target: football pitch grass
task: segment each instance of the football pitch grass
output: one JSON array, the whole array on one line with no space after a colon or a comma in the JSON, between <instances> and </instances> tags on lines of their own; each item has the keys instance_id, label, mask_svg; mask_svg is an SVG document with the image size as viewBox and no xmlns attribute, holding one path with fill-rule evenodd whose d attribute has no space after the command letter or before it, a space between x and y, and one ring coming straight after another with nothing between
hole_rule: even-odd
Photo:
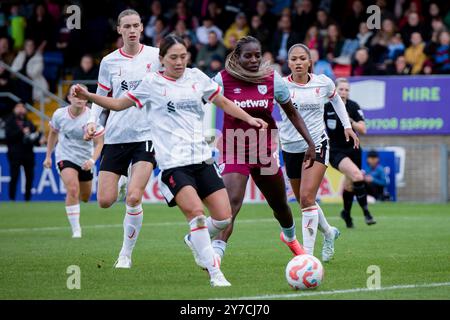
<instances>
[{"instance_id":1,"label":"football pitch grass","mask_svg":"<svg viewBox=\"0 0 450 320\"><path fill-rule=\"evenodd\" d=\"M233 286L228 288L210 288L208 274L197 267L190 251L182 241L189 228L179 210L162 205L144 204L144 223L133 256L133 268L128 270L112 268L122 244L122 222L124 214L124 204L115 204L111 209L100 209L95 202L81 205L82 239L72 239L62 202L4 203L0 204L0 299L246 299L450 299L450 205L386 203L372 205L371 209L378 223L373 226L366 226L360 209L355 202L353 210L355 229L346 229L344 223L339 217L340 205L323 204L322 207L330 223L340 228L341 236L336 242L336 254L332 261L324 264L325 274L323 283L318 289L307 291L293 291L285 280L285 266L292 257L290 251L279 239L280 228L267 205L243 205L222 264L222 270ZM369 266L379 266L381 278L381 290L371 290L367 288ZM67 282L72 273L67 273L68 266L80 267L80 289L67 289ZM297 235L301 240L301 219L297 205L291 203L297 226ZM321 258L322 237L319 233L314 254Z\"/></svg>"}]
</instances>

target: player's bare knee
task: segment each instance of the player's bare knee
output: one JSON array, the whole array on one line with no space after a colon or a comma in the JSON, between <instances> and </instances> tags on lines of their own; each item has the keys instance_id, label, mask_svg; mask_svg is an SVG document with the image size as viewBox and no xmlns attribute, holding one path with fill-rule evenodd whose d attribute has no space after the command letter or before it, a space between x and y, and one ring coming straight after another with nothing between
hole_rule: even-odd
<instances>
[{"instance_id":1,"label":"player's bare knee","mask_svg":"<svg viewBox=\"0 0 450 320\"><path fill-rule=\"evenodd\" d=\"M127 194L126 201L126 203L130 206L136 206L140 204L142 200L142 195L140 191L136 191L132 190Z\"/></svg>"},{"instance_id":2,"label":"player's bare knee","mask_svg":"<svg viewBox=\"0 0 450 320\"><path fill-rule=\"evenodd\" d=\"M80 193L78 186L75 184L70 184L66 186L67 197L74 199L78 199L79 195L79 191Z\"/></svg>"},{"instance_id":3,"label":"player's bare knee","mask_svg":"<svg viewBox=\"0 0 450 320\"><path fill-rule=\"evenodd\" d=\"M315 197L316 195L312 192L302 192L300 196L300 198L301 206L304 208L309 207L315 205Z\"/></svg>"},{"instance_id":4,"label":"player's bare knee","mask_svg":"<svg viewBox=\"0 0 450 320\"><path fill-rule=\"evenodd\" d=\"M97 199L99 204L100 208L107 208L111 207L113 203L114 203L116 199L112 199L111 197L105 197L98 195Z\"/></svg>"},{"instance_id":5,"label":"player's bare knee","mask_svg":"<svg viewBox=\"0 0 450 320\"><path fill-rule=\"evenodd\" d=\"M361 171L357 170L359 171L355 171L352 175L352 181L355 182L359 182L364 180L364 177Z\"/></svg>"}]
</instances>

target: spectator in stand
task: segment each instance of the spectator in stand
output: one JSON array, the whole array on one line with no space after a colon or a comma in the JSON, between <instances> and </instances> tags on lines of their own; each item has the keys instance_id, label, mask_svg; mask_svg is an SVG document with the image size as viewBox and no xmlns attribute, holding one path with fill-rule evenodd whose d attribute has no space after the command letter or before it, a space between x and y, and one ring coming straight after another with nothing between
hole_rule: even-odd
<instances>
[{"instance_id":1,"label":"spectator in stand","mask_svg":"<svg viewBox=\"0 0 450 320\"><path fill-rule=\"evenodd\" d=\"M263 24L260 16L256 15L254 15L251 20L250 32L249 35L254 37L259 40L261 44L262 52L264 52L268 51L270 47L271 35L271 34L267 25Z\"/></svg>"},{"instance_id":2,"label":"spectator in stand","mask_svg":"<svg viewBox=\"0 0 450 320\"><path fill-rule=\"evenodd\" d=\"M434 19L442 19L441 14L441 10L438 4L434 2L430 2L428 6L428 9L425 15L425 19L423 25L423 30L422 35L424 40L427 41L431 39L432 33L433 32L432 25Z\"/></svg>"},{"instance_id":3,"label":"spectator in stand","mask_svg":"<svg viewBox=\"0 0 450 320\"><path fill-rule=\"evenodd\" d=\"M426 54L424 52L425 47L425 43L423 42L421 34L418 32L414 32L411 36L411 45L406 49L405 54L406 63L410 64L412 67L411 74L421 74L423 66L427 58Z\"/></svg>"},{"instance_id":4,"label":"spectator in stand","mask_svg":"<svg viewBox=\"0 0 450 320\"><path fill-rule=\"evenodd\" d=\"M389 19L386 19L382 21L381 31L380 29L373 38L370 45L371 49L370 51L371 55L372 61L377 64L382 64L386 60L388 52L388 45L396 33L395 25L393 20Z\"/></svg>"},{"instance_id":5,"label":"spectator in stand","mask_svg":"<svg viewBox=\"0 0 450 320\"><path fill-rule=\"evenodd\" d=\"M265 27L270 28L271 26L275 26L277 20L275 16L269 11L268 10L267 1L263 0L259 0L256 4L256 14L260 19Z\"/></svg>"},{"instance_id":6,"label":"spectator in stand","mask_svg":"<svg viewBox=\"0 0 450 320\"><path fill-rule=\"evenodd\" d=\"M26 20L19 12L19 5L12 5L10 9L9 26L9 34L11 38L12 38L14 42L13 47L16 51L23 47L25 38Z\"/></svg>"},{"instance_id":7,"label":"spectator in stand","mask_svg":"<svg viewBox=\"0 0 450 320\"><path fill-rule=\"evenodd\" d=\"M223 7L222 5L218 4L219 0L215 1L214 0L212 1L208 1L207 11L206 15L210 17L214 22L220 30L226 30L228 26Z\"/></svg>"},{"instance_id":8,"label":"spectator in stand","mask_svg":"<svg viewBox=\"0 0 450 320\"><path fill-rule=\"evenodd\" d=\"M273 70L280 74L282 74L282 69L280 65L281 64L276 63L276 62L273 55L270 51L267 51L263 53L263 57L262 60L270 62L270 65Z\"/></svg>"},{"instance_id":9,"label":"spectator in stand","mask_svg":"<svg viewBox=\"0 0 450 320\"><path fill-rule=\"evenodd\" d=\"M162 19L157 19L155 25L153 36L149 41L148 44L151 46L155 47L159 47L159 42L169 33L169 29L165 24L164 20Z\"/></svg>"},{"instance_id":10,"label":"spectator in stand","mask_svg":"<svg viewBox=\"0 0 450 320\"><path fill-rule=\"evenodd\" d=\"M352 62L351 76L356 76L375 75L377 72L375 66L371 60L369 56L369 51L367 48L363 47L364 48L360 48L356 51L353 63Z\"/></svg>"},{"instance_id":11,"label":"spectator in stand","mask_svg":"<svg viewBox=\"0 0 450 320\"><path fill-rule=\"evenodd\" d=\"M359 47L369 47L372 41L372 39L374 36L374 32L373 32L370 30L369 29L366 22L362 22L359 26L359 32L356 37L359 43Z\"/></svg>"},{"instance_id":12,"label":"spectator in stand","mask_svg":"<svg viewBox=\"0 0 450 320\"><path fill-rule=\"evenodd\" d=\"M94 57L90 54L86 54L81 58L80 65L73 70L73 79L80 83L84 80L98 80L98 74L99 70L95 63ZM96 91L97 85L96 83L94 84L85 84L89 91Z\"/></svg>"},{"instance_id":13,"label":"spectator in stand","mask_svg":"<svg viewBox=\"0 0 450 320\"><path fill-rule=\"evenodd\" d=\"M365 12L365 8L361 0L355 0L352 5L352 10L346 17L342 26L342 33L345 38L353 39L356 38L358 30L360 29L360 24L363 23L366 25L367 21L367 16Z\"/></svg>"},{"instance_id":14,"label":"spectator in stand","mask_svg":"<svg viewBox=\"0 0 450 320\"><path fill-rule=\"evenodd\" d=\"M407 46L411 45L410 44L411 34L415 32L423 33L424 29L423 27L420 23L419 15L415 12L411 12L408 16L407 24L401 28L401 33L403 41L403 43Z\"/></svg>"},{"instance_id":15,"label":"spectator in stand","mask_svg":"<svg viewBox=\"0 0 450 320\"><path fill-rule=\"evenodd\" d=\"M373 196L377 200L385 201L385 188L387 184L387 180L386 175L383 168L380 163L378 152L372 150L368 152L367 156L368 172L364 172L364 178L366 186L367 194Z\"/></svg>"},{"instance_id":16,"label":"spectator in stand","mask_svg":"<svg viewBox=\"0 0 450 320\"><path fill-rule=\"evenodd\" d=\"M322 42L322 40L319 34L319 30L318 30L317 26L313 25L308 30L304 41L308 48L312 49L316 49L320 52L319 53L323 51Z\"/></svg>"},{"instance_id":17,"label":"spectator in stand","mask_svg":"<svg viewBox=\"0 0 450 320\"><path fill-rule=\"evenodd\" d=\"M204 72L208 77L212 78L219 72L223 69L224 65L224 59L218 55L213 55L209 64L205 70Z\"/></svg>"},{"instance_id":18,"label":"spectator in stand","mask_svg":"<svg viewBox=\"0 0 450 320\"><path fill-rule=\"evenodd\" d=\"M194 43L197 43L197 39L195 33L189 29L187 29L186 25L184 20L179 20L176 24L173 34L174 34L182 38L185 36L189 36Z\"/></svg>"},{"instance_id":19,"label":"spectator in stand","mask_svg":"<svg viewBox=\"0 0 450 320\"><path fill-rule=\"evenodd\" d=\"M328 13L325 9L319 9L316 14L317 19L316 20L316 24L318 28L319 32L319 35L323 38L327 36L328 30L328 26L329 26L331 22L331 18L330 20Z\"/></svg>"},{"instance_id":20,"label":"spectator in stand","mask_svg":"<svg viewBox=\"0 0 450 320\"><path fill-rule=\"evenodd\" d=\"M411 73L412 67L406 61L405 56L401 55L396 58L394 64L388 66L387 73L387 74L392 75L401 75L399 76L406 75L410 75Z\"/></svg>"},{"instance_id":21,"label":"spectator in stand","mask_svg":"<svg viewBox=\"0 0 450 320\"><path fill-rule=\"evenodd\" d=\"M288 56L288 49L297 43L301 42L299 34L292 30L291 17L285 15L280 18L278 25L278 30L274 33L272 41L272 52L277 61L283 66L287 60Z\"/></svg>"},{"instance_id":22,"label":"spectator in stand","mask_svg":"<svg viewBox=\"0 0 450 320\"><path fill-rule=\"evenodd\" d=\"M324 56L329 63L333 62L335 58L340 56L344 42L344 40L342 36L338 24L333 23L328 26L327 36L323 40L323 46Z\"/></svg>"},{"instance_id":23,"label":"spectator in stand","mask_svg":"<svg viewBox=\"0 0 450 320\"><path fill-rule=\"evenodd\" d=\"M222 43L218 39L217 34L213 31L211 31L208 36L208 44L202 47L199 51L197 55L196 62L197 67L204 71L207 69L210 64L213 56L218 56L224 60L226 55L226 49Z\"/></svg>"},{"instance_id":24,"label":"spectator in stand","mask_svg":"<svg viewBox=\"0 0 450 320\"><path fill-rule=\"evenodd\" d=\"M219 41L222 41L223 37L223 33L222 30L217 27L214 23L213 19L208 15L204 17L202 22L202 26L198 27L196 31L196 36L199 44L204 45L208 44L208 38L209 32L213 31L215 32L217 36Z\"/></svg>"},{"instance_id":25,"label":"spectator in stand","mask_svg":"<svg viewBox=\"0 0 450 320\"><path fill-rule=\"evenodd\" d=\"M0 61L2 61L9 65L11 64L14 59L14 54L11 49L12 47L12 42L9 37L3 36L5 37L0 37Z\"/></svg>"},{"instance_id":26,"label":"spectator in stand","mask_svg":"<svg viewBox=\"0 0 450 320\"><path fill-rule=\"evenodd\" d=\"M438 35L438 44L434 53L431 58L432 58L433 68L433 74L450 74L450 33L447 31L441 31Z\"/></svg>"},{"instance_id":27,"label":"spectator in stand","mask_svg":"<svg viewBox=\"0 0 450 320\"><path fill-rule=\"evenodd\" d=\"M190 29L195 29L198 27L198 23L197 18L190 13L186 4L185 1L178 1L177 5L176 3L176 8L175 13L171 18L169 22L169 29L172 30L175 28L176 23L180 20L181 20L185 21L186 27Z\"/></svg>"},{"instance_id":28,"label":"spectator in stand","mask_svg":"<svg viewBox=\"0 0 450 320\"><path fill-rule=\"evenodd\" d=\"M157 20L161 20L165 23L165 19L162 13L161 1L156 0L154 1L153 1L150 8L151 8L151 14L146 21L144 29L144 39L145 43L149 43L155 36L155 27Z\"/></svg>"},{"instance_id":29,"label":"spectator in stand","mask_svg":"<svg viewBox=\"0 0 450 320\"><path fill-rule=\"evenodd\" d=\"M18 53L12 64L12 69L28 77L40 87L48 90L48 84L43 75L44 64L43 57L40 51L36 49L34 41L28 38L25 42L24 50ZM16 80L16 94L26 102L33 104L33 100L39 101L42 95L42 91L36 87L32 87L26 83L20 80Z\"/></svg>"},{"instance_id":30,"label":"spectator in stand","mask_svg":"<svg viewBox=\"0 0 450 320\"><path fill-rule=\"evenodd\" d=\"M227 30L225 33L224 41L223 42L225 46L229 50L233 48L233 44L232 42L235 41L236 43L240 39L248 34L250 30L249 26L247 24L247 20L246 16L243 12L239 12L236 16L235 21ZM232 41L232 37L234 37L233 41Z\"/></svg>"},{"instance_id":31,"label":"spectator in stand","mask_svg":"<svg viewBox=\"0 0 450 320\"><path fill-rule=\"evenodd\" d=\"M400 34L398 33L392 37L389 43L388 44L387 61L395 61L398 56L403 55L405 50L405 46L403 42L402 43L402 38ZM386 59L385 62L386 64Z\"/></svg>"},{"instance_id":32,"label":"spectator in stand","mask_svg":"<svg viewBox=\"0 0 450 320\"><path fill-rule=\"evenodd\" d=\"M189 68L193 68L197 57L198 52L197 48L193 43L190 37L186 35L182 37L188 53L188 60L187 67Z\"/></svg>"},{"instance_id":33,"label":"spectator in stand","mask_svg":"<svg viewBox=\"0 0 450 320\"><path fill-rule=\"evenodd\" d=\"M8 149L8 153L7 153L10 169L10 174L11 178L9 186L9 197L13 202L16 198L17 184L21 165L24 169L26 182L25 191L25 200L27 201L31 200L31 192L34 175L35 155L34 157L33 146L39 144L40 134L30 120L26 116L27 111L24 104L22 102L18 102L15 106L13 112L6 120L5 130L6 134L6 142Z\"/></svg>"},{"instance_id":34,"label":"spectator in stand","mask_svg":"<svg viewBox=\"0 0 450 320\"><path fill-rule=\"evenodd\" d=\"M321 59L320 60L319 52L315 49L310 49L311 59L313 63L313 68L312 70L314 74L323 74L332 79L332 80L336 79L331 65L327 60Z\"/></svg>"},{"instance_id":35,"label":"spectator in stand","mask_svg":"<svg viewBox=\"0 0 450 320\"><path fill-rule=\"evenodd\" d=\"M308 30L314 23L316 19L315 13L313 9L313 4L311 0L300 0L302 1L297 0L294 7L295 11L293 15L293 29L299 33L299 38L303 41L305 38Z\"/></svg>"},{"instance_id":36,"label":"spectator in stand","mask_svg":"<svg viewBox=\"0 0 450 320\"><path fill-rule=\"evenodd\" d=\"M37 47L45 47L48 49L53 49L56 43L55 38L56 34L55 29L55 25L51 16L47 12L46 7L42 4L38 4L35 8L33 16L27 21L26 34L27 39L32 39Z\"/></svg>"}]
</instances>

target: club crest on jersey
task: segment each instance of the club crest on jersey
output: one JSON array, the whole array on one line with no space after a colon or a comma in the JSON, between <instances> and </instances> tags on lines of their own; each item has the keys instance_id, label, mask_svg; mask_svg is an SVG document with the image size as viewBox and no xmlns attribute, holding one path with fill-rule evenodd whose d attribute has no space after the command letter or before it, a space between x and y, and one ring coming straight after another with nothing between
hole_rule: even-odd
<instances>
[{"instance_id":1,"label":"club crest on jersey","mask_svg":"<svg viewBox=\"0 0 450 320\"><path fill-rule=\"evenodd\" d=\"M267 92L267 85L258 85L257 88L258 88L258 92L263 95L265 95Z\"/></svg>"},{"instance_id":2,"label":"club crest on jersey","mask_svg":"<svg viewBox=\"0 0 450 320\"><path fill-rule=\"evenodd\" d=\"M233 91L234 94L240 94L242 90L241 88L234 88Z\"/></svg>"},{"instance_id":3,"label":"club crest on jersey","mask_svg":"<svg viewBox=\"0 0 450 320\"><path fill-rule=\"evenodd\" d=\"M316 88L315 91L317 96L321 95L320 94L320 88Z\"/></svg>"},{"instance_id":4,"label":"club crest on jersey","mask_svg":"<svg viewBox=\"0 0 450 320\"><path fill-rule=\"evenodd\" d=\"M151 63L148 63L146 66L146 71L147 73L151 71Z\"/></svg>"}]
</instances>

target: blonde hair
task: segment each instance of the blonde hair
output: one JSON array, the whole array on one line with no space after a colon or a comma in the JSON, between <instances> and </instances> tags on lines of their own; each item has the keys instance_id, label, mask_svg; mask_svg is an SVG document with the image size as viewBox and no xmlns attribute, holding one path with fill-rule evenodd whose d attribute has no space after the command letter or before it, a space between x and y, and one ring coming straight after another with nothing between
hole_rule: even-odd
<instances>
[{"instance_id":1,"label":"blonde hair","mask_svg":"<svg viewBox=\"0 0 450 320\"><path fill-rule=\"evenodd\" d=\"M117 25L120 26L120 22L123 17L130 15L136 15L140 17L138 18L141 18L139 13L136 10L132 9L125 9L127 10L123 10L119 15L117 21Z\"/></svg>"},{"instance_id":2,"label":"blonde hair","mask_svg":"<svg viewBox=\"0 0 450 320\"><path fill-rule=\"evenodd\" d=\"M227 57L225 63L225 69L229 74L235 78L246 82L255 83L262 83L268 75L269 76L273 71L273 70L269 61L262 62L257 72L248 71L241 66L239 62L239 58L242 51L243 46L249 43L255 43L261 46L259 41L255 37L247 36L240 39L237 43L235 48Z\"/></svg>"}]
</instances>

